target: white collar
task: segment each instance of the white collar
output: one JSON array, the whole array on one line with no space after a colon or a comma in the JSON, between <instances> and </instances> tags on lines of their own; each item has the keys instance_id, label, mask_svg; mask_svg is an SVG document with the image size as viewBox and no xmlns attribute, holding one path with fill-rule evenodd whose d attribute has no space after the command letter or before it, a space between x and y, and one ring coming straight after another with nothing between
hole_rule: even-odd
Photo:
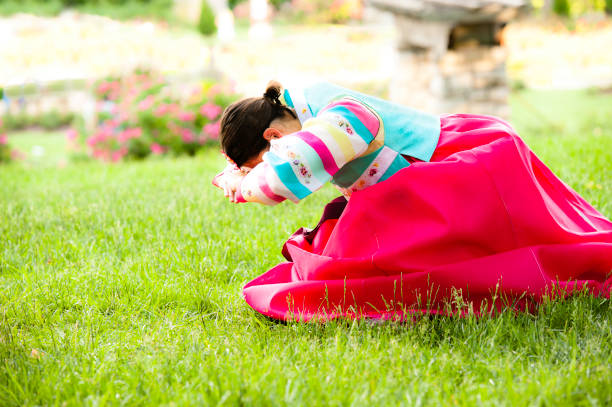
<instances>
[{"instance_id":1,"label":"white collar","mask_svg":"<svg viewBox=\"0 0 612 407\"><path fill-rule=\"evenodd\" d=\"M286 90L289 94L294 109L301 123L302 124L313 116L309 106L306 100L303 88L292 88L290 91Z\"/></svg>"}]
</instances>

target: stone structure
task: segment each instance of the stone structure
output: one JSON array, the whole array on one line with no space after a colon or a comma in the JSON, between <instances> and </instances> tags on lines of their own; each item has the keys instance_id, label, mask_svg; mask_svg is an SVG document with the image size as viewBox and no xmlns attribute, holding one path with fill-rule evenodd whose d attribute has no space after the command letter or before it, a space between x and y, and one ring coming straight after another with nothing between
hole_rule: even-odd
<instances>
[{"instance_id":1,"label":"stone structure","mask_svg":"<svg viewBox=\"0 0 612 407\"><path fill-rule=\"evenodd\" d=\"M394 101L435 113L456 112L490 114L505 117L509 115L507 101L508 91L505 68L506 53L502 45L502 32L504 25L528 6L525 0L369 0L373 6L393 13L399 33L396 71L391 82L390 97Z\"/></svg>"}]
</instances>

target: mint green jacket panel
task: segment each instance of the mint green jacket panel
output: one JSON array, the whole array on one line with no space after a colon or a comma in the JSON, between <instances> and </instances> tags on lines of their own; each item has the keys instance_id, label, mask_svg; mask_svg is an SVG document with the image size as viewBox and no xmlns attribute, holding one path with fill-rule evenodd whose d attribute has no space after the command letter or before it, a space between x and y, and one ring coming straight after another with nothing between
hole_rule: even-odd
<instances>
[{"instance_id":1,"label":"mint green jacket panel","mask_svg":"<svg viewBox=\"0 0 612 407\"><path fill-rule=\"evenodd\" d=\"M313 116L316 116L318 112L334 100L346 96L354 98L372 108L382 118L384 129L384 145L396 151L401 154L410 156L425 161L429 161L438 143L441 125L439 116L433 115L395 103L347 89L330 83L321 82L304 89L304 96ZM287 90L290 96L292 90Z\"/></svg>"}]
</instances>

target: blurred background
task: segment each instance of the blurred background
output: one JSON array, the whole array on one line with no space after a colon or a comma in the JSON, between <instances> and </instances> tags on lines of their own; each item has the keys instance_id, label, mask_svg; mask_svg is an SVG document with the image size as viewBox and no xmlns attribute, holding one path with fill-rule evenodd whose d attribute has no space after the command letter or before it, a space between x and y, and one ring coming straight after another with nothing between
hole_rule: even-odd
<instances>
[{"instance_id":1,"label":"blurred background","mask_svg":"<svg viewBox=\"0 0 612 407\"><path fill-rule=\"evenodd\" d=\"M221 110L238 97L260 95L271 78L289 86L320 78L434 113L459 112L499 115L535 133L604 132L609 128L612 100L612 0L504 0L500 1L402 0L0 0L0 162L21 161L29 165L48 164L62 166L81 160L119 161L164 155L195 155L202 149L217 145Z\"/></svg>"}]
</instances>

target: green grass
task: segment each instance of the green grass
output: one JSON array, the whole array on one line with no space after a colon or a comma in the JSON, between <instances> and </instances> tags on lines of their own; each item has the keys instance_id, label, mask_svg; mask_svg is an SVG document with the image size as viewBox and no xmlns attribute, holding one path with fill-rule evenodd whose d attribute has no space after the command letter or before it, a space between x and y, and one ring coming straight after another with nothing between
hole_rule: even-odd
<instances>
[{"instance_id":1,"label":"green grass","mask_svg":"<svg viewBox=\"0 0 612 407\"><path fill-rule=\"evenodd\" d=\"M59 131L43 132L37 131L19 131L21 132L9 133L8 139L11 147L16 149L23 153L25 157L22 163L26 166L31 166L46 167L53 166L57 167L67 164L70 158L70 154L67 150L65 131Z\"/></svg>"},{"instance_id":2,"label":"green grass","mask_svg":"<svg viewBox=\"0 0 612 407\"><path fill-rule=\"evenodd\" d=\"M85 162L60 166L62 134L11 134L10 143L26 150L40 144L48 154L0 168L0 405L365 405L610 405L612 401L612 303L608 300L586 296L545 304L537 315L504 313L495 318L424 318L407 324L335 321L327 324L278 324L253 312L240 297L241 285L282 260L279 247L292 231L316 223L323 204L337 194L329 187L298 204L284 203L276 207L227 204L209 181L223 163L214 148L195 159L162 159L113 165ZM526 92L513 99L514 124L543 161L596 207L611 217L612 97L583 94ZM551 123L534 118L533 106Z\"/></svg>"}]
</instances>

